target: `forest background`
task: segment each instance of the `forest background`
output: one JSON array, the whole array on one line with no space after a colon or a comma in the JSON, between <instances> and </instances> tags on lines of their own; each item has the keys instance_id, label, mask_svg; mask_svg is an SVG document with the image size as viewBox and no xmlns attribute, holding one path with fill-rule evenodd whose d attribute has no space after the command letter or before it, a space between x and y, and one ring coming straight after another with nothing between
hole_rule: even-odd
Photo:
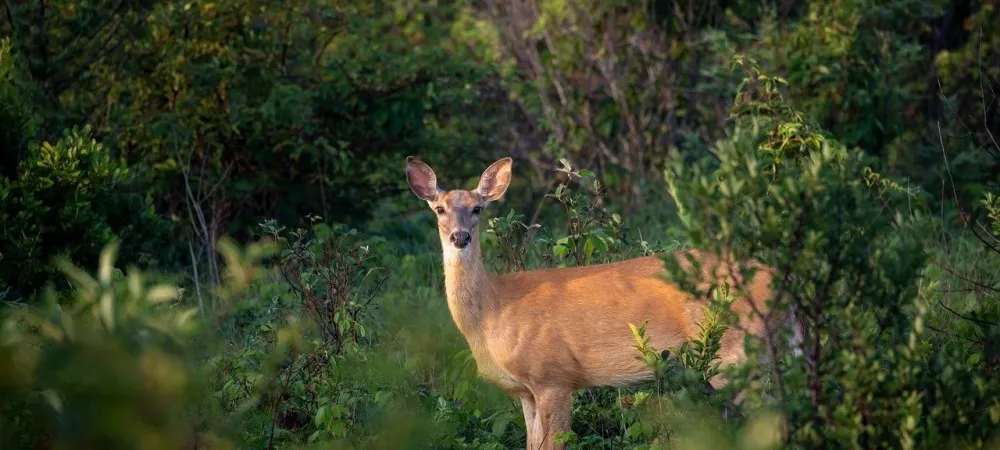
<instances>
[{"instance_id":1,"label":"forest background","mask_svg":"<svg viewBox=\"0 0 1000 450\"><path fill-rule=\"evenodd\" d=\"M416 155L436 169L444 187L471 188L486 165L503 156L514 157L514 184L481 225L488 265L498 273L542 267L591 264L691 247L757 257L778 268L782 303L805 310L806 352L794 357L771 340L747 343L756 361L729 374L750 396L735 416L726 394L707 390L724 314L670 359L643 345L644 329L636 328L636 355L657 368L657 382L631 388L582 390L575 398L573 432L561 438L574 448L997 448L1000 425L1000 184L1000 29L1000 4L995 0L662 0L589 2L573 0L344 1L5 0L0 11L0 434L2 448L524 448L524 425L519 405L476 376L474 361L447 313L433 214L406 189L404 157ZM664 275L684 284L686 274L668 264Z\"/></svg>"}]
</instances>

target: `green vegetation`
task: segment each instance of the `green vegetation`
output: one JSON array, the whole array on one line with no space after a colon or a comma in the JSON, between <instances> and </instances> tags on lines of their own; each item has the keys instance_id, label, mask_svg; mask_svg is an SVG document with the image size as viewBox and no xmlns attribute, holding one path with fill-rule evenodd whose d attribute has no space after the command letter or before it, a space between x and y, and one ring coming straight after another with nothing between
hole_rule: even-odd
<instances>
[{"instance_id":1,"label":"green vegetation","mask_svg":"<svg viewBox=\"0 0 1000 450\"><path fill-rule=\"evenodd\" d=\"M774 328L761 341L747 341L748 364L718 368L719 336L732 324L726 305L742 286L708 285L714 303L698 336L678 349L650 348L646 326L634 323L635 354L656 369L657 381L629 388L584 390L574 398L573 433L559 437L573 448L997 448L1000 444L1000 99L1000 4L995 0L610 1L530 0L356 2L339 0L181 2L48 0L4 3L0 9L0 443L2 448L286 448L524 448L525 431L519 404L476 376L475 361L452 321L444 298L440 250L431 214L406 188L404 157L414 154L448 175L443 188L469 187L487 164L503 156L514 157L514 180L504 199L489 208L481 230L487 266L499 272L594 264L691 247L761 260L776 268L777 311L793 311L803 333L793 349L791 329ZM663 277L691 291L706 289L666 257ZM717 392L704 382L719 371L732 382Z\"/></svg>"}]
</instances>

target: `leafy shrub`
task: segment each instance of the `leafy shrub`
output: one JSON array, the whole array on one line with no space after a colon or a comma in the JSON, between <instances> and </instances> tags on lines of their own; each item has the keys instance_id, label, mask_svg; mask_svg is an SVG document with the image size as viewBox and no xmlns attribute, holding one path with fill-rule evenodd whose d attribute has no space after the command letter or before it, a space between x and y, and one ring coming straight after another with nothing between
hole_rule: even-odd
<instances>
[{"instance_id":1,"label":"leafy shrub","mask_svg":"<svg viewBox=\"0 0 1000 450\"><path fill-rule=\"evenodd\" d=\"M906 213L886 207L867 182L867 159L818 134L818 148L787 162L775 163L769 143L786 122L747 117L739 121L732 138L717 143L718 165L676 166L667 173L691 246L733 256L735 260L758 258L776 268L774 312L792 312L794 323L802 332L799 357L789 354L785 342L792 342L789 327L769 328L762 343L748 342L749 370L733 387L747 389L749 405L781 411L784 442L792 446L938 448L942 445L961 445L979 448L996 439L1000 415L1000 385L977 365L969 365L926 334L926 320L935 283L919 281L927 260L924 245L930 219L916 210ZM694 293L703 294L674 260L666 257L669 277Z\"/></svg>"},{"instance_id":2,"label":"leafy shrub","mask_svg":"<svg viewBox=\"0 0 1000 450\"><path fill-rule=\"evenodd\" d=\"M376 241L359 239L357 230L350 229L343 225L332 227L318 223L319 217L309 217L310 230L296 229L286 236L283 227L279 227L274 221L267 221L262 226L262 231L277 241L282 249L277 265L284 281L293 289L302 306L311 316L320 329L324 341L330 345L332 353L339 353L347 341L357 343L366 337L366 329L362 321L377 305L372 303L387 281L389 275L387 266L376 265L377 256L380 252Z\"/></svg>"},{"instance_id":3,"label":"leafy shrub","mask_svg":"<svg viewBox=\"0 0 1000 450\"><path fill-rule=\"evenodd\" d=\"M0 177L0 229L6 238L0 242L0 288L12 300L30 298L46 283L55 281L56 270L51 264L55 257L65 257L75 262L96 258L103 246L117 237L121 242L121 256L125 262L151 266L161 259L170 259L170 249L161 243L169 241L170 231L169 224L153 212L148 196L128 191L130 172L127 165L111 157L109 150L90 138L90 128L68 130L58 142L33 144L19 165L16 178Z\"/></svg>"},{"instance_id":4,"label":"leafy shrub","mask_svg":"<svg viewBox=\"0 0 1000 450\"><path fill-rule=\"evenodd\" d=\"M190 341L199 331L194 309L176 304L181 292L172 285L150 283L147 275L132 269L127 275L114 268L115 246L110 246L102 252L96 278L66 262L61 266L75 287L71 300L60 307L52 295L46 296L46 303L33 307L13 308L4 320L0 344L0 421L0 440L14 448L28 448L43 444L54 448L134 448L136 442L144 442L151 448L169 449L190 445L194 437L186 409L197 393L197 380L190 362Z\"/></svg>"}]
</instances>

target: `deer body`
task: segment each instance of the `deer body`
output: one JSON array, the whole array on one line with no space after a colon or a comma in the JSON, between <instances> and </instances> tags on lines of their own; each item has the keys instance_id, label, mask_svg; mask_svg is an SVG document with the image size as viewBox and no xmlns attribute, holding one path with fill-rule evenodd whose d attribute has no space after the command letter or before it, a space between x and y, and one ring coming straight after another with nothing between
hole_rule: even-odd
<instances>
[{"instance_id":1,"label":"deer body","mask_svg":"<svg viewBox=\"0 0 1000 450\"><path fill-rule=\"evenodd\" d=\"M576 389L598 386L624 386L654 379L654 371L638 358L629 324L646 322L650 344L659 350L677 346L697 333L705 304L657 277L664 271L663 262L655 256L581 267L542 269L499 276L491 275L482 264L477 227L479 213L486 204L501 197L510 181L510 158L501 159L485 171L476 190L439 191L433 170L411 156L406 163L410 188L436 211L442 243L447 301L455 324L469 344L481 375L514 397L520 397L528 432L528 448L562 448L552 442L557 433L570 430L572 395ZM743 360L743 332L762 333L764 323L747 317L751 310L765 311L771 275L767 268L754 262L762 270L754 280L736 280L713 256L697 251L689 251L700 262L706 284L714 267L717 275L742 284L749 296L735 300L731 309L740 314L740 330L732 328L724 335L720 355L724 365ZM684 265L683 251L674 254ZM725 381L719 377L711 382L717 386Z\"/></svg>"}]
</instances>

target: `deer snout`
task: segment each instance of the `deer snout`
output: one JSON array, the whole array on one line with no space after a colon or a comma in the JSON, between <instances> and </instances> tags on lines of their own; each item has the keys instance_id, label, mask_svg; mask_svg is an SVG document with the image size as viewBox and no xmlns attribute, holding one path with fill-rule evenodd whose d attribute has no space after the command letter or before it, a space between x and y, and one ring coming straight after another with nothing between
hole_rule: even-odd
<instances>
[{"instance_id":1,"label":"deer snout","mask_svg":"<svg viewBox=\"0 0 1000 450\"><path fill-rule=\"evenodd\" d=\"M450 242L456 247L462 249L466 247L470 243L471 239L471 234L467 231L459 231L453 232L450 236Z\"/></svg>"}]
</instances>

